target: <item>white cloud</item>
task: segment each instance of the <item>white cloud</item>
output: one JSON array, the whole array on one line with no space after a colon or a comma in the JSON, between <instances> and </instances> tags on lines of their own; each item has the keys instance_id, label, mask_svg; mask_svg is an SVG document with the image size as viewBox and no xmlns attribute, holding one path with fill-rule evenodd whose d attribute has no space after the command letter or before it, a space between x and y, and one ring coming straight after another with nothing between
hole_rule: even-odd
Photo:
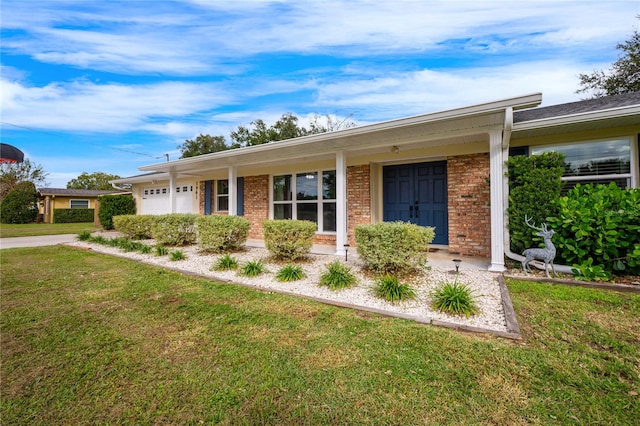
<instances>
[{"instance_id":1,"label":"white cloud","mask_svg":"<svg viewBox=\"0 0 640 426\"><path fill-rule=\"evenodd\" d=\"M22 126L58 130L103 132L110 133L144 129L156 119L186 116L210 108L226 104L228 99L221 88L209 83L160 82L155 84L135 85L113 84L100 85L84 81L78 81L70 83L52 83L42 87L30 87L16 81L9 81L2 79L0 83L0 89L3 94L1 101L3 121Z\"/></svg>"}]
</instances>

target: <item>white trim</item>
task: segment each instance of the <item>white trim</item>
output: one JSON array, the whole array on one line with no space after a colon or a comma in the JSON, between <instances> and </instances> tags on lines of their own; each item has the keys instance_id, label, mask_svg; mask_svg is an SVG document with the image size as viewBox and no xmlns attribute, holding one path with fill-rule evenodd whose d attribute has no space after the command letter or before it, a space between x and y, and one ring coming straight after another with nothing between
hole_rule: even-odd
<instances>
[{"instance_id":1,"label":"white trim","mask_svg":"<svg viewBox=\"0 0 640 426\"><path fill-rule=\"evenodd\" d=\"M235 166L230 166L228 169L228 215L233 216L237 215L237 169Z\"/></svg>"},{"instance_id":2,"label":"white trim","mask_svg":"<svg viewBox=\"0 0 640 426\"><path fill-rule=\"evenodd\" d=\"M169 209L170 213L176 213L176 194L177 178L176 173L171 172L169 175L169 203L170 207Z\"/></svg>"}]
</instances>

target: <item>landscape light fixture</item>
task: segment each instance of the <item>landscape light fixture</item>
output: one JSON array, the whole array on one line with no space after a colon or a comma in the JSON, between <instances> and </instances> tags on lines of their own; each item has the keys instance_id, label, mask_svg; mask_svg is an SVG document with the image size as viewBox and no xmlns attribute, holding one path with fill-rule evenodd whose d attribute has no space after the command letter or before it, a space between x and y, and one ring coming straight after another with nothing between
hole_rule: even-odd
<instances>
[{"instance_id":1,"label":"landscape light fixture","mask_svg":"<svg viewBox=\"0 0 640 426\"><path fill-rule=\"evenodd\" d=\"M459 273L459 268L462 261L461 259L453 259L453 261L455 265L456 273Z\"/></svg>"}]
</instances>

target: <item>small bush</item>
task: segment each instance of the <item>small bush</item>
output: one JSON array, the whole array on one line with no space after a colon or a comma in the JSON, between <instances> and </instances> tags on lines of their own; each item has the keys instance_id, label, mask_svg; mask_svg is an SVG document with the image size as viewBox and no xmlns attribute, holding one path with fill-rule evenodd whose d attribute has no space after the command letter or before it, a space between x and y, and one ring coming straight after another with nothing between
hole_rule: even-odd
<instances>
[{"instance_id":1,"label":"small bush","mask_svg":"<svg viewBox=\"0 0 640 426\"><path fill-rule=\"evenodd\" d=\"M306 276L302 268L298 265L289 264L283 267L277 272L276 277L277 281L286 282L296 281L302 279Z\"/></svg>"},{"instance_id":2,"label":"small bush","mask_svg":"<svg viewBox=\"0 0 640 426\"><path fill-rule=\"evenodd\" d=\"M151 227L152 235L158 245L169 246L181 246L193 244L196 242L195 222L198 217L196 214L182 214L176 213L157 216L153 222Z\"/></svg>"},{"instance_id":3,"label":"small bush","mask_svg":"<svg viewBox=\"0 0 640 426\"><path fill-rule=\"evenodd\" d=\"M217 253L240 249L246 242L251 223L246 219L238 216L201 216L196 219L195 225L199 248L203 251Z\"/></svg>"},{"instance_id":4,"label":"small bush","mask_svg":"<svg viewBox=\"0 0 640 426\"><path fill-rule=\"evenodd\" d=\"M18 184L12 189L0 203L0 222L10 224L20 224L33 223L38 213L37 200L37 194L36 189L33 183L24 181Z\"/></svg>"},{"instance_id":5,"label":"small bush","mask_svg":"<svg viewBox=\"0 0 640 426\"><path fill-rule=\"evenodd\" d=\"M432 304L433 308L440 311L448 314L469 316L477 314L479 310L477 303L471 292L470 288L465 284L457 283L457 276L455 283L443 282L441 285L432 295L433 299Z\"/></svg>"},{"instance_id":6,"label":"small bush","mask_svg":"<svg viewBox=\"0 0 640 426\"><path fill-rule=\"evenodd\" d=\"M279 259L291 260L295 260L302 257L308 253L311 249L317 226L314 222L299 220L267 220L263 222L263 231L265 246L272 256Z\"/></svg>"},{"instance_id":7,"label":"small bush","mask_svg":"<svg viewBox=\"0 0 640 426\"><path fill-rule=\"evenodd\" d=\"M90 237L87 241L94 243L105 245L107 244L108 240L104 237L100 235L96 235L98 236L90 236Z\"/></svg>"},{"instance_id":8,"label":"small bush","mask_svg":"<svg viewBox=\"0 0 640 426\"><path fill-rule=\"evenodd\" d=\"M374 294L378 297L393 302L402 300L415 299L416 295L416 291L408 284L399 282L398 278L390 275L384 275L384 276L376 280L374 286Z\"/></svg>"},{"instance_id":9,"label":"small bush","mask_svg":"<svg viewBox=\"0 0 640 426\"><path fill-rule=\"evenodd\" d=\"M152 237L151 227L154 221L157 216L149 215L119 215L113 217L113 225L116 230L121 233L132 239L148 239Z\"/></svg>"},{"instance_id":10,"label":"small bush","mask_svg":"<svg viewBox=\"0 0 640 426\"><path fill-rule=\"evenodd\" d=\"M363 261L367 264L368 268L376 272L385 274L406 273L426 263L429 246L435 235L434 227L424 227L409 223L399 222L381 222L374 224L358 225L355 229L355 237L357 245L357 251Z\"/></svg>"},{"instance_id":11,"label":"small bush","mask_svg":"<svg viewBox=\"0 0 640 426\"><path fill-rule=\"evenodd\" d=\"M257 261L250 261L245 264L241 269L240 273L244 276L251 277L255 277L261 274L266 271L264 264L259 260Z\"/></svg>"},{"instance_id":12,"label":"small bush","mask_svg":"<svg viewBox=\"0 0 640 426\"><path fill-rule=\"evenodd\" d=\"M336 290L353 286L357 283L357 279L348 266L337 260L335 260L327 266L327 271L321 275L319 286L328 286L332 290Z\"/></svg>"},{"instance_id":13,"label":"small bush","mask_svg":"<svg viewBox=\"0 0 640 426\"><path fill-rule=\"evenodd\" d=\"M146 244L142 244L139 251L143 254L150 254L152 251L152 247Z\"/></svg>"},{"instance_id":14,"label":"small bush","mask_svg":"<svg viewBox=\"0 0 640 426\"><path fill-rule=\"evenodd\" d=\"M70 209L54 209L53 212L54 213L53 218L54 223L75 223L94 222L94 209L74 208L75 209L68 208Z\"/></svg>"},{"instance_id":15,"label":"small bush","mask_svg":"<svg viewBox=\"0 0 640 426\"><path fill-rule=\"evenodd\" d=\"M120 215L131 215L136 213L135 201L132 195L128 194L120 194L118 195L103 195L98 197L99 204L98 217L103 228L107 230L113 229L113 217Z\"/></svg>"},{"instance_id":16,"label":"small bush","mask_svg":"<svg viewBox=\"0 0 640 426\"><path fill-rule=\"evenodd\" d=\"M83 230L77 235L77 239L80 241L87 241L91 239L91 232L87 230Z\"/></svg>"},{"instance_id":17,"label":"small bush","mask_svg":"<svg viewBox=\"0 0 640 426\"><path fill-rule=\"evenodd\" d=\"M186 259L186 256L183 251L179 250L175 250L177 251L172 251L170 255L170 260L173 261L178 261Z\"/></svg>"},{"instance_id":18,"label":"small bush","mask_svg":"<svg viewBox=\"0 0 640 426\"><path fill-rule=\"evenodd\" d=\"M156 246L155 249L155 255L158 256L165 256L169 254L169 250L166 247L162 246Z\"/></svg>"},{"instance_id":19,"label":"small bush","mask_svg":"<svg viewBox=\"0 0 640 426\"><path fill-rule=\"evenodd\" d=\"M218 259L214 264L211 269L219 271L229 270L233 270L237 269L238 265L238 261L228 253L226 255Z\"/></svg>"}]
</instances>

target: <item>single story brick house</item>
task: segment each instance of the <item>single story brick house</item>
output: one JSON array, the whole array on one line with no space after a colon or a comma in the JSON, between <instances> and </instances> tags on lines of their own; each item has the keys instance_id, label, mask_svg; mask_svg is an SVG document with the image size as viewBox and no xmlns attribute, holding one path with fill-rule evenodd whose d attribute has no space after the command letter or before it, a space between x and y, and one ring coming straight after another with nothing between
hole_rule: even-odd
<instances>
[{"instance_id":1,"label":"single story brick house","mask_svg":"<svg viewBox=\"0 0 640 426\"><path fill-rule=\"evenodd\" d=\"M77 189L55 188L38 188L37 193L39 200L39 214L41 214L44 223L55 223L54 211L57 209L95 209L97 205L97 197L102 195L123 193L119 190L93 190Z\"/></svg>"},{"instance_id":2,"label":"single story brick house","mask_svg":"<svg viewBox=\"0 0 640 426\"><path fill-rule=\"evenodd\" d=\"M261 239L263 219L305 219L318 223L316 243L335 245L336 254L344 254L346 244L354 245L354 229L358 224L402 220L436 228L435 246L455 254L490 258L490 271L503 271L508 240L506 211L508 200L508 183L505 176L505 162L509 155L528 155L550 150L562 151L572 166L564 179L570 182L614 182L625 187L637 187L639 175L640 92L539 108L543 96L538 93L475 105L261 145L231 150L140 167L145 174L116 180L112 184L131 184L139 214L160 214L173 212L242 215L251 222L250 238Z\"/></svg>"}]
</instances>

